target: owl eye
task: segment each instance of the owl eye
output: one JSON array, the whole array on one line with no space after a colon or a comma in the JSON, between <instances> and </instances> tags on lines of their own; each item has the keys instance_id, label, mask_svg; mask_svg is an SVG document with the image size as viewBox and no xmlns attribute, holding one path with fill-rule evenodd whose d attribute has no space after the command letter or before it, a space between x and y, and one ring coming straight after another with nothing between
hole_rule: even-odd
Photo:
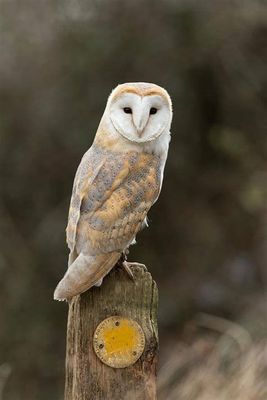
<instances>
[{"instance_id":1,"label":"owl eye","mask_svg":"<svg viewBox=\"0 0 267 400\"><path fill-rule=\"evenodd\" d=\"M123 111L127 114L132 114L132 109L130 107L126 107L122 109L124 110Z\"/></svg>"},{"instance_id":2,"label":"owl eye","mask_svg":"<svg viewBox=\"0 0 267 400\"><path fill-rule=\"evenodd\" d=\"M150 110L150 115L156 114L158 110L154 107L153 106Z\"/></svg>"}]
</instances>

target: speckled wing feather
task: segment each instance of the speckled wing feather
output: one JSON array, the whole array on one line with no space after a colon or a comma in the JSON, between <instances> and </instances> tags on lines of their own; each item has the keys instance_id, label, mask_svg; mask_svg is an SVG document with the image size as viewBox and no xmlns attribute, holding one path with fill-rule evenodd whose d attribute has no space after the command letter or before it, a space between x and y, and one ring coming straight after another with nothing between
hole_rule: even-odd
<instances>
[{"instance_id":1,"label":"speckled wing feather","mask_svg":"<svg viewBox=\"0 0 267 400\"><path fill-rule=\"evenodd\" d=\"M144 221L148 211L159 195L161 180L160 162L159 158L151 154L134 152L117 153L111 152L106 153L103 149L94 149L94 157L97 151L100 159L104 160L90 184L84 187L76 236L76 248L78 253L83 252L92 255L107 253L114 251L122 251L127 248L139 230Z\"/></svg>"},{"instance_id":2,"label":"speckled wing feather","mask_svg":"<svg viewBox=\"0 0 267 400\"><path fill-rule=\"evenodd\" d=\"M92 146L84 155L78 168L75 177L73 187L71 200L70 204L68 220L68 224L66 230L66 237L68 246L71 251L73 251L75 247L77 227L80 216L80 211L82 202L84 198L88 193L88 189L92 184L105 160L106 159L97 157Z\"/></svg>"}]
</instances>

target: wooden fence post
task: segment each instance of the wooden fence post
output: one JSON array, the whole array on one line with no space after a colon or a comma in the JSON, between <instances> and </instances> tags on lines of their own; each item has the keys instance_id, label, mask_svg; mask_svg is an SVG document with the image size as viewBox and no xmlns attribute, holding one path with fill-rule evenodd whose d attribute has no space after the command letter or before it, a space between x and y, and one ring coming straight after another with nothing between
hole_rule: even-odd
<instances>
[{"instance_id":1,"label":"wooden fence post","mask_svg":"<svg viewBox=\"0 0 267 400\"><path fill-rule=\"evenodd\" d=\"M132 281L122 269L115 267L104 280L100 288L95 287L83 294L74 298L70 303L69 308L67 335L65 400L156 400L156 370L158 347L157 318L157 306L158 300L157 287L150 274L140 267L133 267L134 282ZM134 364L124 368L113 368L103 363L96 354L93 347L93 340L96 329L103 320L113 316L120 316L137 322L141 327L145 337L145 346L142 355Z\"/></svg>"}]
</instances>

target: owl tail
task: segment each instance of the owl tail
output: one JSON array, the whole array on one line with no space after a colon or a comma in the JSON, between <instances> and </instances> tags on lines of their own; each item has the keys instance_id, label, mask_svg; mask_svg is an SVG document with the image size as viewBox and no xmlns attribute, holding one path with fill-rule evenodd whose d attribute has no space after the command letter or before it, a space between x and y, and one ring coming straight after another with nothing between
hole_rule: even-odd
<instances>
[{"instance_id":1,"label":"owl tail","mask_svg":"<svg viewBox=\"0 0 267 400\"><path fill-rule=\"evenodd\" d=\"M110 253L90 256L80 253L76 259L69 267L66 273L55 289L54 296L54 300L68 300L77 295L84 292L96 284L107 275L120 258L121 253L117 252Z\"/></svg>"}]
</instances>

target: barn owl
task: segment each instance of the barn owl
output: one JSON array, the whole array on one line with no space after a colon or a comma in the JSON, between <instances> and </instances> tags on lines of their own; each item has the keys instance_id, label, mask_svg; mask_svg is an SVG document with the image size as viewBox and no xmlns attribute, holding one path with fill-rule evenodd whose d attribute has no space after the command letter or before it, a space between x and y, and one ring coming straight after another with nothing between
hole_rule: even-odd
<instances>
[{"instance_id":1,"label":"barn owl","mask_svg":"<svg viewBox=\"0 0 267 400\"><path fill-rule=\"evenodd\" d=\"M56 288L54 295L55 300L68 300L95 285L100 285L103 279L115 265L131 244L135 242L136 233L146 224L146 217L149 210L156 201L160 193L163 179L163 174L170 141L170 129L172 117L172 106L170 97L165 89L156 84L137 82L118 85L112 92L109 97L92 146L84 155L78 168L75 176L66 232L67 242L70 252L67 272ZM123 265L129 272L129 263L124 259Z\"/></svg>"}]
</instances>

